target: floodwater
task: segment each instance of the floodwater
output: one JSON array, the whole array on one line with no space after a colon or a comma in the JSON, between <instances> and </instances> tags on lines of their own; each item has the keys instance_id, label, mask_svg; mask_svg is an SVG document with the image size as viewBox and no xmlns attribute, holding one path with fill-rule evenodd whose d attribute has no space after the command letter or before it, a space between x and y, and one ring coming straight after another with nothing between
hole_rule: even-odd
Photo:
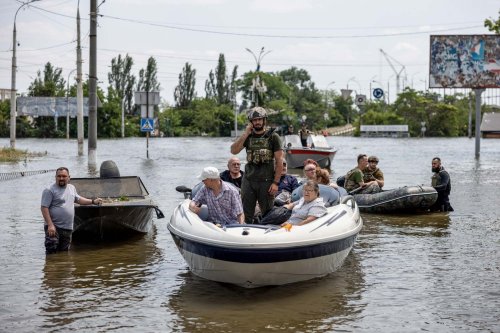
<instances>
[{"instance_id":1,"label":"floodwater","mask_svg":"<svg viewBox=\"0 0 500 333\"><path fill-rule=\"evenodd\" d=\"M149 149L150 159L146 159L146 139L98 140L98 164L109 159L116 161L122 175L139 175L167 218L154 221L155 227L148 235L121 242L98 244L74 243L71 252L45 256L40 201L42 189L55 180L53 172L0 181L0 332L66 332L73 329L82 332L334 332L500 332L500 140L481 140L481 159L474 159L474 138L445 139L421 138L401 139L329 137L329 141L339 148L333 164L334 178L354 167L358 153L377 154L386 179L386 188L408 185L430 184L432 156L440 156L452 179L451 201L455 212L408 216L362 215L365 223L353 250L340 270L326 277L297 284L248 290L201 279L191 274L173 242L166 226L173 209L184 198L174 190L177 185L193 186L202 168L210 164L224 170L232 138L150 138ZM66 165L74 177L90 177L86 156L78 158L76 140L17 139L16 148L39 152L47 151L47 155L14 164L0 164L0 173L23 171L51 170ZM9 138L0 138L0 146L9 146Z\"/></svg>"}]
</instances>

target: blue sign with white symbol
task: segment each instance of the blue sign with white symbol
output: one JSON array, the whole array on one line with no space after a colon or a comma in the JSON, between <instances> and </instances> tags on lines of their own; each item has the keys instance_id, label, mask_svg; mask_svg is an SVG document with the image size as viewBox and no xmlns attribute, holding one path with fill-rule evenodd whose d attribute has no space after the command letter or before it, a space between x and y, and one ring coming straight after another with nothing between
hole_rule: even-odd
<instances>
[{"instance_id":1,"label":"blue sign with white symbol","mask_svg":"<svg viewBox=\"0 0 500 333\"><path fill-rule=\"evenodd\" d=\"M150 132L154 131L154 119L152 118L141 118L140 125L142 133L143 132Z\"/></svg>"},{"instance_id":2,"label":"blue sign with white symbol","mask_svg":"<svg viewBox=\"0 0 500 333\"><path fill-rule=\"evenodd\" d=\"M375 88L373 91L373 96L377 99L379 99L383 97L384 95L384 91L380 88Z\"/></svg>"}]
</instances>

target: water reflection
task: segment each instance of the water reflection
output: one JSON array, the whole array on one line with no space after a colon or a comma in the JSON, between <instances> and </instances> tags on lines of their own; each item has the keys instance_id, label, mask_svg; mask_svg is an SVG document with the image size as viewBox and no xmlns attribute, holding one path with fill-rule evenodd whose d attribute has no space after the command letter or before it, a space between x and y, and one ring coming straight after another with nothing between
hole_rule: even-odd
<instances>
[{"instance_id":1,"label":"water reflection","mask_svg":"<svg viewBox=\"0 0 500 333\"><path fill-rule=\"evenodd\" d=\"M387 227L390 227L393 233L404 235L442 237L449 235L450 217L448 212L442 213L427 213L406 215L400 214L402 215L393 214L389 215L367 214L363 214L363 218L365 223L365 229L371 230L371 225L374 224L384 225L386 228L380 232L386 232Z\"/></svg>"},{"instance_id":2,"label":"water reflection","mask_svg":"<svg viewBox=\"0 0 500 333\"><path fill-rule=\"evenodd\" d=\"M210 281L200 278L189 272L178 275L185 281L178 290L172 294L166 305L175 315L174 331L181 332L231 331L240 332L276 330L288 332L304 331L329 332L339 325L354 321L359 317L365 305L360 305L361 295L364 288L364 278L357 253L351 252L340 270L323 278L277 287L268 287L253 289L245 289L235 286Z\"/></svg>"},{"instance_id":3,"label":"water reflection","mask_svg":"<svg viewBox=\"0 0 500 333\"><path fill-rule=\"evenodd\" d=\"M118 311L123 315L121 308L125 308L129 304L143 300L147 295L141 292L141 288L151 277L155 273L153 269L162 258L160 252L156 246L156 229L153 229L149 234L122 242L116 242L108 244L80 244L76 243L68 253L62 253L46 256L40 293L40 304L41 316L45 317L43 329L54 329L83 328L81 320L87 318L92 318L92 327L98 327L104 323L97 319L105 313L109 316Z\"/></svg>"}]
</instances>

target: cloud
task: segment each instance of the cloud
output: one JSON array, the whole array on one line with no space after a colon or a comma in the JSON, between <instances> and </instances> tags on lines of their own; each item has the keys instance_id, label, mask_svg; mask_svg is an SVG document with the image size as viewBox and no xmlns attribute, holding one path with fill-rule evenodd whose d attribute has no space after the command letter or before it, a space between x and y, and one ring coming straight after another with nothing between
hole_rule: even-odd
<instances>
[{"instance_id":1,"label":"cloud","mask_svg":"<svg viewBox=\"0 0 500 333\"><path fill-rule=\"evenodd\" d=\"M284 13L299 12L297 11L309 10L313 8L313 0L275 0L271 1L267 0L254 0L250 6L251 10L258 12Z\"/></svg>"}]
</instances>

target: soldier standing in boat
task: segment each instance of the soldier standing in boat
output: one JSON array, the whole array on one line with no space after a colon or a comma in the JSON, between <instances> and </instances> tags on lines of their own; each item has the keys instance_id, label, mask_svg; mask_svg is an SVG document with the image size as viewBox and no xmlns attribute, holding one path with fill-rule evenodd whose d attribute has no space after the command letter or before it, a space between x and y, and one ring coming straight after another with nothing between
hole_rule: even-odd
<instances>
[{"instance_id":1,"label":"soldier standing in boat","mask_svg":"<svg viewBox=\"0 0 500 333\"><path fill-rule=\"evenodd\" d=\"M255 212L256 203L258 203L263 217L274 206L274 198L278 191L278 187L281 176L283 165L283 158L282 143L279 135L272 130L266 128L267 118L267 113L265 109L261 107L254 107L248 111L248 117L249 123L244 132L231 146L231 153L235 155L242 151L245 147L247 154L247 161L241 187L241 192L244 212L246 223L253 223L253 219Z\"/></svg>"},{"instance_id":2,"label":"soldier standing in boat","mask_svg":"<svg viewBox=\"0 0 500 333\"><path fill-rule=\"evenodd\" d=\"M441 164L441 159L438 157L434 157L432 160L432 170L433 174L432 178L432 186L438 193L438 198L434 205L429 209L432 211L440 211L444 212L449 211L454 211L450 203L449 199L449 195L451 191L451 181L450 177L448 173Z\"/></svg>"}]
</instances>

